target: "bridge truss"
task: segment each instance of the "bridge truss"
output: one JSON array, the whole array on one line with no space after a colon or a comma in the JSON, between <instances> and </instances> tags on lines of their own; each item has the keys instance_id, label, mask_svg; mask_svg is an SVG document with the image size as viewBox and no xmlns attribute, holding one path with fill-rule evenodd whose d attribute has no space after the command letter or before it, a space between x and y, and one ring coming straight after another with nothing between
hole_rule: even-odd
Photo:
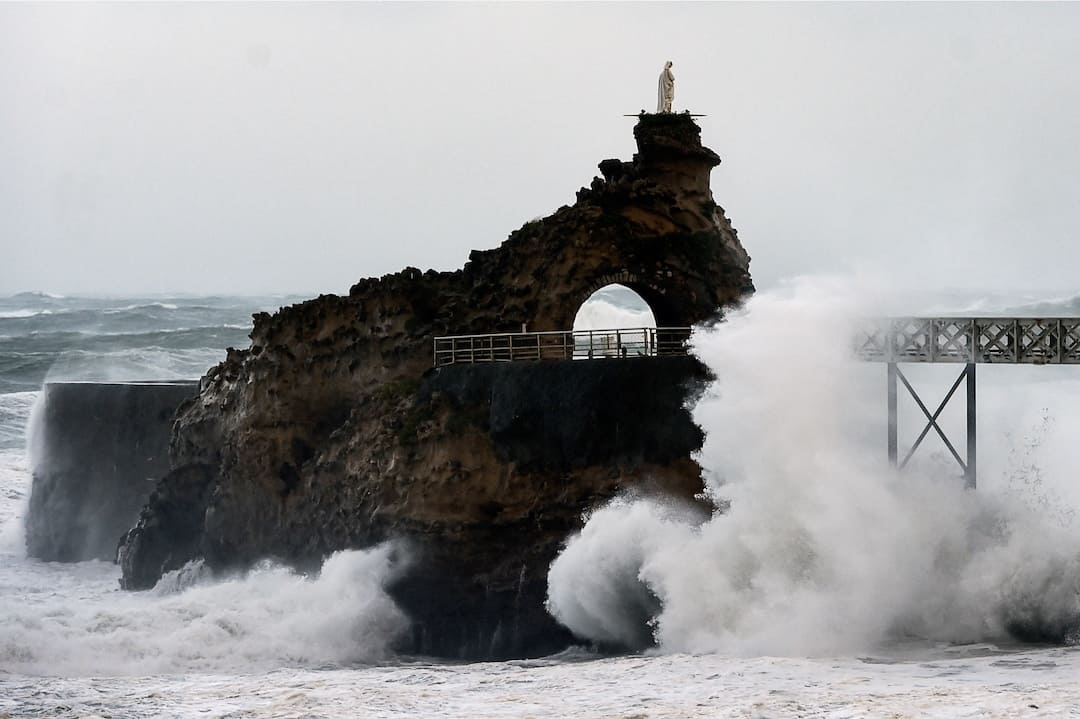
<instances>
[{"instance_id":1,"label":"bridge truss","mask_svg":"<svg viewBox=\"0 0 1080 719\"><path fill-rule=\"evenodd\" d=\"M938 434L963 471L966 485L974 489L977 481L977 419L976 364L1080 364L1080 317L1046 318L947 318L890 318L867 321L857 330L855 348L857 356L866 361L887 363L888 456L891 466L904 468L931 430ZM900 363L962 363L966 365L934 412L930 411L900 368ZM898 451L898 382L904 386L926 419L926 424L901 460ZM966 412L966 455L962 458L937 421L961 385L965 384Z\"/></svg>"}]
</instances>

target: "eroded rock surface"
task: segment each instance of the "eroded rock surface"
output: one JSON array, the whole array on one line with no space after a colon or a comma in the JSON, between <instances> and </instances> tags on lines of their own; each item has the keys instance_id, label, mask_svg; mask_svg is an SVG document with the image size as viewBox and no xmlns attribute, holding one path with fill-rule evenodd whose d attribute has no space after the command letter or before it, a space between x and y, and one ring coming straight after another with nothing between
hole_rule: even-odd
<instances>
[{"instance_id":1,"label":"eroded rock surface","mask_svg":"<svg viewBox=\"0 0 1080 719\"><path fill-rule=\"evenodd\" d=\"M700 144L700 128L686 115L643 115L634 130L639 149L632 162L605 160L590 187L579 190L576 203L520 228L496 249L472 252L467 264L457 272L406 271L357 283L347 296L326 295L255 319L251 348L233 351L203 378L200 395L180 410L172 441L172 472L161 482L122 546L123 585L135 589L152 586L162 573L200 555L216 568L240 567L267 556L312 568L333 551L397 538L414 563L393 593L415 622L405 650L449 656L497 658L541 653L565 646L570 637L543 611L546 570L563 540L581 524L581 512L626 488L657 489L690 497L701 489L700 468L690 457L703 439L683 405L707 374L695 359L670 358L522 363L432 369L432 337L444 335L570 329L579 306L599 287L618 281L636 291L650 306L660 327L708 322L753 291L746 253L709 189L709 174L720 158Z\"/></svg>"}]
</instances>

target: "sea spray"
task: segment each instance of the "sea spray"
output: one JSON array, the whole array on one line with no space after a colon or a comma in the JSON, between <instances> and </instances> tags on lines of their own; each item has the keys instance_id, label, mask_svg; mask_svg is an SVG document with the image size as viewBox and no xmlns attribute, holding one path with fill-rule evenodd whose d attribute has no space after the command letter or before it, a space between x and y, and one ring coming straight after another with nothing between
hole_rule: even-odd
<instances>
[{"instance_id":1,"label":"sea spray","mask_svg":"<svg viewBox=\"0 0 1080 719\"><path fill-rule=\"evenodd\" d=\"M1004 492L965 491L955 469L928 460L901 474L887 469L883 458L882 378L853 357L847 339L855 317L872 311L858 291L843 283L803 281L781 291L760 294L717 328L695 332L695 350L719 378L695 409L695 418L708 434L699 460L706 471L709 497L724 510L703 523L682 517L652 499L620 499L594 512L552 566L549 577L549 610L582 638L639 647L645 631L665 651L800 655L872 650L898 638L961 642L1014 638L1064 642L1074 640L1080 611L1080 532ZM651 615L643 597L655 597Z\"/></svg>"},{"instance_id":2,"label":"sea spray","mask_svg":"<svg viewBox=\"0 0 1080 719\"><path fill-rule=\"evenodd\" d=\"M17 393L0 394L0 562L9 559L20 561L26 558L25 518L28 512L30 493L30 482L21 481L21 477L29 476L34 459L41 456L44 406L44 392L21 392Z\"/></svg>"},{"instance_id":3,"label":"sea spray","mask_svg":"<svg viewBox=\"0 0 1080 719\"><path fill-rule=\"evenodd\" d=\"M210 672L253 672L285 666L304 667L345 666L384 659L409 622L384 589L408 564L399 548L388 543L369 550L338 552L327 559L317 576L304 576L266 561L246 573L212 581L196 568L164 579L160 590L132 594L113 589L114 601L78 601L78 595L96 596L105 593L98 585L115 582L115 568L98 562L53 566L58 582L76 582L77 589L47 586L48 577L37 573L39 586L27 587L21 597L7 597L0 608L0 671L42 675L99 675Z\"/></svg>"},{"instance_id":4,"label":"sea spray","mask_svg":"<svg viewBox=\"0 0 1080 719\"><path fill-rule=\"evenodd\" d=\"M644 562L675 534L688 532L705 520L701 509L673 502L627 496L619 498L596 512L573 543L573 551L565 552L550 569L548 608L558 620L572 631L600 643L643 650L654 643L650 623L662 606L656 596L639 574Z\"/></svg>"}]
</instances>

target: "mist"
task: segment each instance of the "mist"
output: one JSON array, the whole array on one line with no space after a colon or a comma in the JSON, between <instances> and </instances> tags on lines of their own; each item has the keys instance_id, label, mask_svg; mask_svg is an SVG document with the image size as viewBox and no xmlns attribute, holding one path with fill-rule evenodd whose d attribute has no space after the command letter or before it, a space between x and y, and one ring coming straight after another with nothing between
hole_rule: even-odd
<instances>
[{"instance_id":1,"label":"mist","mask_svg":"<svg viewBox=\"0 0 1080 719\"><path fill-rule=\"evenodd\" d=\"M934 289L1069 290L1077 253L1080 92L1073 75L1080 60L1080 6L1073 4L348 4L4 4L0 13L0 295L30 290L99 294L344 292L355 280L411 266L449 270L463 264L470 249L495 246L523 222L570 203L603 158L632 155L631 114L654 106L656 78L666 59L675 61L675 109L702 113L703 141L723 157L712 187L753 258L752 273L760 289L801 273L887 270L913 293Z\"/></svg>"}]
</instances>

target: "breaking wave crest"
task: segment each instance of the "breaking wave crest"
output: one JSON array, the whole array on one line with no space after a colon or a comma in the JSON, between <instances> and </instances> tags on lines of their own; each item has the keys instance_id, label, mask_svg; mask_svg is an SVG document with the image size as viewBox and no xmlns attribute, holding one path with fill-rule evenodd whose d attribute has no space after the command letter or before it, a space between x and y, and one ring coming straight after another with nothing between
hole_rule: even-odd
<instances>
[{"instance_id":1,"label":"breaking wave crest","mask_svg":"<svg viewBox=\"0 0 1080 719\"><path fill-rule=\"evenodd\" d=\"M340 552L327 559L318 575L310 578L267 562L239 576L214 580L196 565L164 577L154 591L135 594L112 589L113 600L101 601L111 592L102 585L116 586L115 567L96 562L41 567L19 601L9 598L0 609L0 671L56 676L218 672L252 672L285 666L302 667L346 666L384 659L409 622L384 589L406 564L399 548L386 544L370 550Z\"/></svg>"},{"instance_id":2,"label":"breaking wave crest","mask_svg":"<svg viewBox=\"0 0 1080 719\"><path fill-rule=\"evenodd\" d=\"M656 499L623 497L595 511L550 568L548 607L555 617L582 638L637 648L655 642L663 651L801 655L869 651L899 639L959 642L1018 640L1075 643L1080 629L1080 531L1062 514L1017 493L1031 490L1032 484L1011 482L966 492L955 468L933 457L900 474L884 466L883 368L855 362L842 338L850 335L851 319L871 312L851 288L838 283L805 282L783 291L759 295L717 328L695 334L696 351L719 378L694 411L708 438L699 458L706 471L709 499L724 510L707 517ZM1001 437L992 420L983 424L983 437Z\"/></svg>"}]
</instances>

